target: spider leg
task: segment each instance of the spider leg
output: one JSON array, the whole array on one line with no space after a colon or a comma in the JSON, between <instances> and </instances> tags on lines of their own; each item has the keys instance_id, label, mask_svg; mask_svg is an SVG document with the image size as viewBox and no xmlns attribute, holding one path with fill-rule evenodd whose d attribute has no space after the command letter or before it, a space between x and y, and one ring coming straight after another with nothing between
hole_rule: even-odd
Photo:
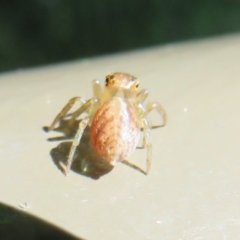
<instances>
[{"instance_id":1,"label":"spider leg","mask_svg":"<svg viewBox=\"0 0 240 240\"><path fill-rule=\"evenodd\" d=\"M145 89L141 90L141 91L137 93L137 101L140 103L144 102L146 98L147 98L149 93L148 90Z\"/></svg>"},{"instance_id":2,"label":"spider leg","mask_svg":"<svg viewBox=\"0 0 240 240\"><path fill-rule=\"evenodd\" d=\"M144 137L143 140L143 145L146 149L147 153L146 168L146 176L149 172L151 167L152 155L152 145L151 132L151 128L150 126L147 118L142 118L143 128Z\"/></svg>"},{"instance_id":3,"label":"spider leg","mask_svg":"<svg viewBox=\"0 0 240 240\"><path fill-rule=\"evenodd\" d=\"M48 131L49 131L53 130L55 126L59 121L62 117L64 117L67 113L73 106L76 102L85 103L85 100L83 98L79 97L75 97L71 99L68 102L63 108L60 112L55 118L51 125L50 126L49 128L48 126Z\"/></svg>"},{"instance_id":4,"label":"spider leg","mask_svg":"<svg viewBox=\"0 0 240 240\"><path fill-rule=\"evenodd\" d=\"M97 101L97 99L100 99L102 92L102 88L99 80L93 80L92 84L94 97L93 99L95 99L94 101ZM84 108L80 108L71 114L71 119L70 124L74 122L76 118L82 114L84 112L88 112L88 114L91 109L87 107L88 108L82 107ZM91 103L92 99L89 100Z\"/></svg>"},{"instance_id":5,"label":"spider leg","mask_svg":"<svg viewBox=\"0 0 240 240\"><path fill-rule=\"evenodd\" d=\"M88 124L90 119L90 116L87 116L83 118L79 124L78 130L75 136L71 147L69 156L67 162L65 173L67 175L69 171L73 161L74 154L78 145L79 145L81 139L84 131ZM93 98L85 102L74 114L76 115L71 119L74 119L79 115L84 112L89 112L89 109L93 106L98 102L98 100L97 98Z\"/></svg>"},{"instance_id":6,"label":"spider leg","mask_svg":"<svg viewBox=\"0 0 240 240\"><path fill-rule=\"evenodd\" d=\"M156 110L162 117L162 124L154 126L151 126L152 129L157 128L162 127L166 125L167 119L166 113L164 109L159 103L155 102L151 103L148 103L146 107L145 116L147 116L152 110Z\"/></svg>"},{"instance_id":7,"label":"spider leg","mask_svg":"<svg viewBox=\"0 0 240 240\"><path fill-rule=\"evenodd\" d=\"M143 135L142 145L141 143L141 145L136 147L138 149L145 149L146 148L145 139L145 135Z\"/></svg>"},{"instance_id":8,"label":"spider leg","mask_svg":"<svg viewBox=\"0 0 240 240\"><path fill-rule=\"evenodd\" d=\"M140 172L146 175L146 174L145 170L144 170L138 166L131 162L125 159L120 162Z\"/></svg>"},{"instance_id":9,"label":"spider leg","mask_svg":"<svg viewBox=\"0 0 240 240\"><path fill-rule=\"evenodd\" d=\"M100 99L103 91L99 80L95 79L96 80L93 80L92 84L94 97L98 97L96 98Z\"/></svg>"},{"instance_id":10,"label":"spider leg","mask_svg":"<svg viewBox=\"0 0 240 240\"><path fill-rule=\"evenodd\" d=\"M144 170L133 163L127 160L124 160L121 162L137 170L146 175L149 173L151 167L152 155L152 147L151 132L151 128L149 124L148 119L143 117L141 120L141 122L143 126L143 131L144 135L143 140L143 148L146 148L147 153L146 166L146 170Z\"/></svg>"},{"instance_id":11,"label":"spider leg","mask_svg":"<svg viewBox=\"0 0 240 240\"><path fill-rule=\"evenodd\" d=\"M162 124L154 126L150 126L151 129L153 129L165 126L167 121L167 118L166 113L162 106L159 103L155 102L153 103L148 103L144 114L146 118L147 116L151 111L155 109L160 115L162 115L163 122L162 123ZM145 133L143 137L143 141L142 145L137 147L138 149L142 149L146 148L146 146ZM141 131L145 130L144 129L143 125L141 128ZM139 108L141 107L142 111L144 111L142 107L140 105Z\"/></svg>"},{"instance_id":12,"label":"spider leg","mask_svg":"<svg viewBox=\"0 0 240 240\"><path fill-rule=\"evenodd\" d=\"M143 131L144 136L143 137L143 141L142 146L138 147L139 148L146 148L147 152L146 170L145 172L146 176L149 172L151 167L152 152L152 148L151 131L149 131L153 128L156 128L165 126L167 121L166 113L162 106L158 103L154 102L155 103L148 103L145 112L143 107L140 103L138 106L138 109L140 113L142 113L141 121L140 122L141 128ZM162 117L163 121L161 125L153 126L151 126L147 117L148 114L155 109Z\"/></svg>"},{"instance_id":13,"label":"spider leg","mask_svg":"<svg viewBox=\"0 0 240 240\"><path fill-rule=\"evenodd\" d=\"M72 164L74 155L77 147L79 144L82 137L84 131L87 126L90 119L90 117L88 116L84 118L83 118L79 124L78 130L73 141L68 158L65 170L64 171L65 175L68 175L70 169Z\"/></svg>"},{"instance_id":14,"label":"spider leg","mask_svg":"<svg viewBox=\"0 0 240 240\"><path fill-rule=\"evenodd\" d=\"M84 112L89 113L91 110L91 106L92 106L99 101L98 100L97 98L92 98L90 99L83 104L80 108L73 113L71 115L70 125L74 122L76 118L82 114Z\"/></svg>"}]
</instances>

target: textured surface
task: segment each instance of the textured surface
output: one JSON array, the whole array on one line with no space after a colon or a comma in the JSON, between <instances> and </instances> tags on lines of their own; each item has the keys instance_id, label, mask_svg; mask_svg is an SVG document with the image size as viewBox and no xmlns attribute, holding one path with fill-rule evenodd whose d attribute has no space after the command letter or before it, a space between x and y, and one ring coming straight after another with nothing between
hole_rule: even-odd
<instances>
[{"instance_id":1,"label":"textured surface","mask_svg":"<svg viewBox=\"0 0 240 240\"><path fill-rule=\"evenodd\" d=\"M124 160L126 158L134 151L138 143L140 135L140 128L139 119L135 110L129 101L125 99L118 97L113 97L105 102L100 106L93 119L91 127L91 137L93 145L96 149L97 153L109 162L114 165L118 161Z\"/></svg>"},{"instance_id":2,"label":"textured surface","mask_svg":"<svg viewBox=\"0 0 240 240\"><path fill-rule=\"evenodd\" d=\"M240 100L240 36L229 37L199 42L173 45L60 65L24 71L18 71L0 76L0 120L0 201L15 207L28 206L25 211L44 219L84 239L99 240L114 239L189 240L209 239L214 240L231 240L240 238L240 202L239 179L240 166L239 162L240 152L240 116L239 112ZM97 181L72 171L67 178L61 173L52 160L50 152L58 146L59 141L48 142L47 138L60 136L62 133L53 132L49 134L41 130L44 125L49 125L61 108L71 97L79 95L88 98L92 96L91 80L96 77L104 77L109 71L124 71L139 77L141 88L148 88L150 92L149 101L158 101L165 107L168 117L168 126L152 131L153 145L153 162L151 171L148 177L120 163L111 171ZM146 160L145 150L136 150L129 159L143 167ZM78 154L83 163L91 152L84 154L80 150ZM157 123L158 117L151 113L152 123ZM65 150L61 147L67 145L66 139L57 149ZM83 145L86 150L88 145L83 141Z\"/></svg>"}]
</instances>

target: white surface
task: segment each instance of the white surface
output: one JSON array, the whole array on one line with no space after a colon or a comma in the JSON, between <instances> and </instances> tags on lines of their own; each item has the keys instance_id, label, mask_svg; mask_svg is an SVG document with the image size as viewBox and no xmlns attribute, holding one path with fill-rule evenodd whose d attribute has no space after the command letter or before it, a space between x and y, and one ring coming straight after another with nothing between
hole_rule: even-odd
<instances>
[{"instance_id":1,"label":"white surface","mask_svg":"<svg viewBox=\"0 0 240 240\"><path fill-rule=\"evenodd\" d=\"M104 239L157 239L240 239L240 192L239 188L240 154L239 142L240 138L240 36L232 36L222 38L162 47L47 67L4 74L0 75L0 116L1 122L0 129L0 201L18 208L20 204L27 202L29 207L26 211L53 223L85 239L97 240ZM154 130L152 134L154 147L152 169L148 177L123 164L119 164L108 174L97 180L85 177L72 171L67 179L53 163L50 153L60 142L48 142L47 138L60 135L56 132L46 133L42 130L43 126L49 125L61 108L71 97L79 95L88 98L92 96L91 80L95 78L104 78L105 74L116 70L130 73L140 78L140 88L148 88L150 92L149 100L160 102L166 110L168 117L168 123L166 127ZM144 167L145 150L137 150L129 159Z\"/></svg>"}]
</instances>

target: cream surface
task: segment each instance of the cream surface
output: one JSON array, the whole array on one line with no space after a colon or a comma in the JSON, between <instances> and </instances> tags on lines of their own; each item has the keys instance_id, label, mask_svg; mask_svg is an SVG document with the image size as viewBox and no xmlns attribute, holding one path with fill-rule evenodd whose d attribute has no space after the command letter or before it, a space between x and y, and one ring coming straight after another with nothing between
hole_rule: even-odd
<instances>
[{"instance_id":1,"label":"cream surface","mask_svg":"<svg viewBox=\"0 0 240 240\"><path fill-rule=\"evenodd\" d=\"M195 239L240 239L240 193L239 189L240 153L239 143L240 139L240 36L236 35L194 42L171 44L165 46L62 64L26 70L18 70L0 75L0 163L0 201L18 209L23 203L29 206L26 211L58 226L84 239L99 240L113 239L118 240L127 239L150 240ZM50 137L55 137L62 134L57 132L46 133L42 130L42 126L48 126L62 107L71 97L82 96L87 99L92 97L91 81L98 77L103 83L105 74L114 71L128 72L139 78L141 88L148 88L150 93L148 101L159 101L167 112L168 122L166 127L152 131L153 149L153 159L151 171L148 177L120 162L107 174L96 180L74 171L66 178L53 162L50 153L52 149L58 147L59 141L46 141ZM146 159L145 151L140 149L135 151L128 159L144 168ZM159 115L151 114L152 122L158 124ZM82 161L87 160L80 150L78 154ZM85 150L88 145L83 142ZM75 162L79 161L77 156Z\"/></svg>"}]
</instances>

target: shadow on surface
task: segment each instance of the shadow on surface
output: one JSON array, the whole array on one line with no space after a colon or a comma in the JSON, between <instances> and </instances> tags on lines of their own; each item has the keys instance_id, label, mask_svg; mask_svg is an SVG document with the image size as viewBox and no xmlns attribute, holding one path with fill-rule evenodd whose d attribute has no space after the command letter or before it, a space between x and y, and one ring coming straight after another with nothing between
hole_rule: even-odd
<instances>
[{"instance_id":1,"label":"shadow on surface","mask_svg":"<svg viewBox=\"0 0 240 240\"><path fill-rule=\"evenodd\" d=\"M110 172L114 167L108 163L96 153L91 143L90 138L90 129L91 128L87 127L84 132L80 143L75 152L72 167L71 165L71 170L81 175L89 177L93 179L98 179L102 176ZM63 172L64 168L65 167L72 142L68 141L69 142L63 142L49 152L56 166ZM61 119L59 126L54 131L60 132L64 135L51 138L47 139L50 141L64 140L71 139L75 136L80 120L76 120L73 122L69 120ZM42 128L46 131L48 130L47 127Z\"/></svg>"},{"instance_id":2,"label":"shadow on surface","mask_svg":"<svg viewBox=\"0 0 240 240\"><path fill-rule=\"evenodd\" d=\"M91 142L90 135L90 128L91 127L87 126L82 136L80 143L75 152L71 169L75 172L84 176L89 177L96 180L102 176L108 173L112 170L114 166L105 161L102 157L97 154ZM72 114L69 114L62 118L59 123L59 126L52 130L63 134L55 137L48 138L49 141L68 140L73 139L78 129L79 124L81 120L75 120L71 119ZM62 172L64 175L64 168L65 168L72 143L71 141L61 143L50 151L50 154L54 163ZM146 172L138 166L132 163L127 160L123 160L122 163L136 170L145 175L146 175ZM48 127L43 127L44 131L48 132ZM155 126L151 129L159 128L161 126ZM144 149L144 147L136 147L140 149Z\"/></svg>"},{"instance_id":3,"label":"shadow on surface","mask_svg":"<svg viewBox=\"0 0 240 240\"><path fill-rule=\"evenodd\" d=\"M17 210L4 204L0 203L0 240L16 240L20 239L29 240L55 239L62 240L83 240L82 238L78 238L66 232L61 229L38 218L30 215L22 211Z\"/></svg>"}]
</instances>

